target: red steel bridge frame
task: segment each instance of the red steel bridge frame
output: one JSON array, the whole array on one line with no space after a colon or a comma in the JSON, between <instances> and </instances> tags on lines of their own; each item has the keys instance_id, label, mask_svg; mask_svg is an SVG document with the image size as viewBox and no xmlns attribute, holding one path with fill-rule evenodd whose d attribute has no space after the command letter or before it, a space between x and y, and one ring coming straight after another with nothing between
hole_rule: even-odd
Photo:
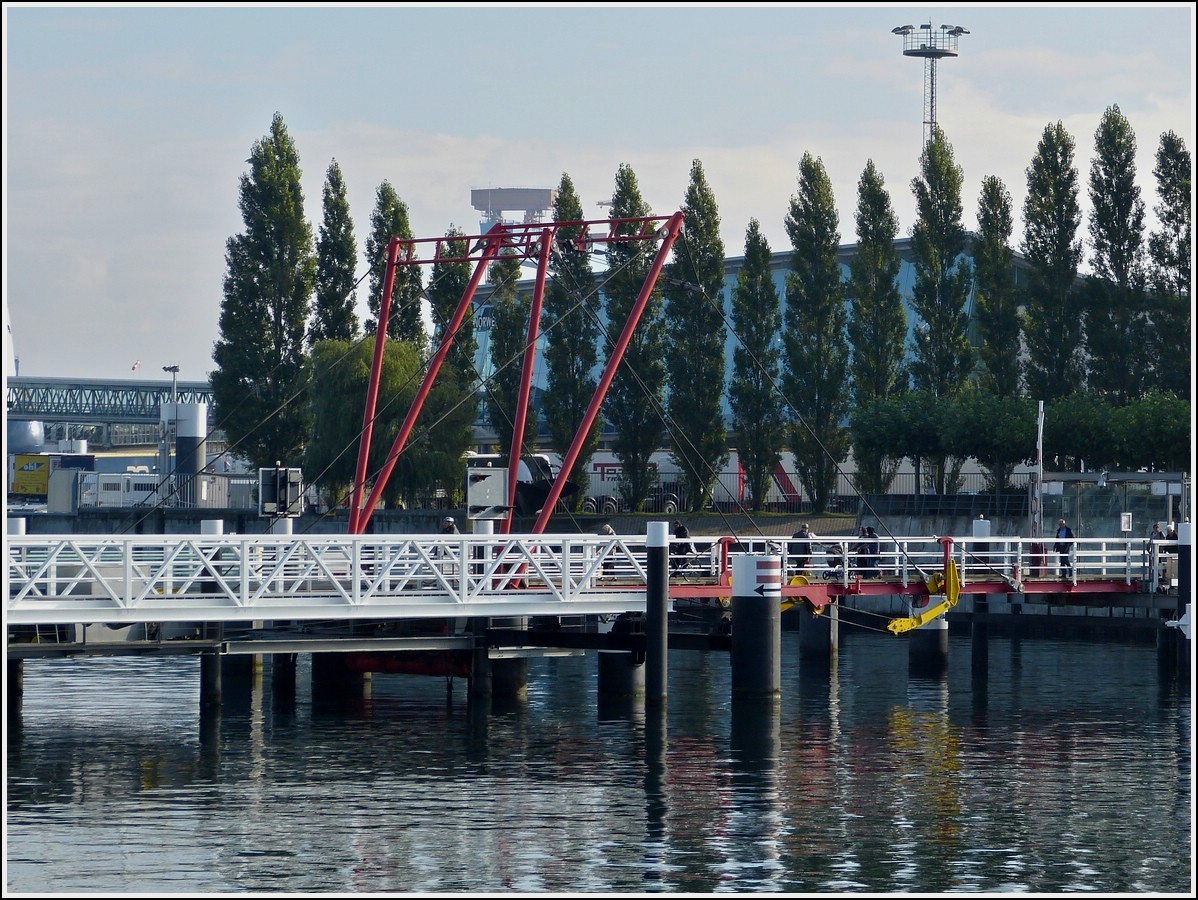
<instances>
[{"instance_id":1,"label":"red steel bridge frame","mask_svg":"<svg viewBox=\"0 0 1198 900\"><path fill-rule=\"evenodd\" d=\"M588 252L594 245L662 241L637 298L601 376L585 414L531 532L543 533L582 447L660 275L666 259L681 230L683 212L666 217L653 216L569 222L498 224L484 235L390 240L369 384L351 502L348 533L362 535L397 462L489 264L505 252L522 260L537 260L537 270L509 461L508 514L501 524L501 533L509 533L521 454L520 443L527 417L541 309L550 256L557 243L576 252ZM398 265L430 265L439 262L475 262L475 269L440 342L364 506L362 500L382 366L390 302ZM456 253L453 246L464 242L470 249L464 256Z\"/></svg>"}]
</instances>

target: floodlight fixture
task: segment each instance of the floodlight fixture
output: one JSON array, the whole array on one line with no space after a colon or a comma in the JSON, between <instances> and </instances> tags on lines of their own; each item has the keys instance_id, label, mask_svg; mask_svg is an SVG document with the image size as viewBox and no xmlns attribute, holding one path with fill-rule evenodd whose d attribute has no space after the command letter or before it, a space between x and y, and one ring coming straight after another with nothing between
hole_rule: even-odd
<instances>
[{"instance_id":1,"label":"floodlight fixture","mask_svg":"<svg viewBox=\"0 0 1198 900\"><path fill-rule=\"evenodd\" d=\"M929 143L937 125L936 94L936 64L939 59L958 56L958 39L963 34L968 34L969 30L959 25L941 25L939 31L933 29L932 22L920 24L918 33L909 25L903 25L892 29L892 33L903 37L903 55L922 58L925 64L924 95L924 147Z\"/></svg>"}]
</instances>

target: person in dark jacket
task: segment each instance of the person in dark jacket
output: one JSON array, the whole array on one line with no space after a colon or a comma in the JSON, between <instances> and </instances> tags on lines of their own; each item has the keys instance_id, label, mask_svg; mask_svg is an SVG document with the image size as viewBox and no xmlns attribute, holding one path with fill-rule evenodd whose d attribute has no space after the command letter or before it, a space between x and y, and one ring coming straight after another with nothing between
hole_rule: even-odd
<instances>
[{"instance_id":1,"label":"person in dark jacket","mask_svg":"<svg viewBox=\"0 0 1198 900\"><path fill-rule=\"evenodd\" d=\"M1064 518L1058 520L1058 526L1055 537L1056 541L1053 546L1054 552L1059 553L1060 563L1064 578L1068 579L1072 578L1072 568L1070 559L1071 545L1074 534Z\"/></svg>"}]
</instances>

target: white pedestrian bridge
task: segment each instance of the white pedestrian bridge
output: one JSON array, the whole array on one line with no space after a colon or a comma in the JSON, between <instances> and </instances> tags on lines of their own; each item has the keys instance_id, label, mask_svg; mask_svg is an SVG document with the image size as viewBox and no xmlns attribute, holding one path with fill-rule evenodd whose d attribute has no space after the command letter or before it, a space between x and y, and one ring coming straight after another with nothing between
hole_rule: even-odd
<instances>
[{"instance_id":1,"label":"white pedestrian bridge","mask_svg":"<svg viewBox=\"0 0 1198 900\"><path fill-rule=\"evenodd\" d=\"M126 536L73 534L46 536L9 535L6 542L8 596L5 620L14 625L129 624L144 622L250 622L256 620L342 620L530 616L603 615L645 611L649 552L646 535L148 535ZM930 537L882 539L868 593L901 592L943 567L946 543L961 573L962 592L1009 589L1030 592L1063 583L1057 554L1044 554L1042 543L1019 538L949 539ZM863 584L852 566L855 537L820 538L804 572L791 571L790 563L801 556L789 538L733 539L696 536L692 542L671 544L670 596L729 596L731 555L782 555L787 561L787 580L801 573L812 586L822 581L831 597L858 592ZM1074 542L1068 587L1138 590L1141 580L1150 591L1165 570L1165 549L1146 549L1143 541L1080 538Z\"/></svg>"}]
</instances>

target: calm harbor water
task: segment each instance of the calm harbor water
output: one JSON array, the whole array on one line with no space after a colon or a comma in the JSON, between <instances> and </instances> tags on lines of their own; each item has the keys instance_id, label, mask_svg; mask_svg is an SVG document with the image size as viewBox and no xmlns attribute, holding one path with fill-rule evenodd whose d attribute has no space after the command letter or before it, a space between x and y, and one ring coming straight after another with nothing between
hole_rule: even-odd
<instances>
[{"instance_id":1,"label":"calm harbor water","mask_svg":"<svg viewBox=\"0 0 1198 900\"><path fill-rule=\"evenodd\" d=\"M797 633L784 632L784 692L778 704L732 703L728 654L671 651L665 716L635 704L599 704L595 654L532 661L527 699L484 709L467 701L465 681L376 674L371 699L329 708L313 703L303 656L295 705L275 704L268 675L252 690L227 689L219 718L200 721L196 659L107 659L26 662L23 717L6 732L6 893L582 892L1068 892L1189 894L1193 888L1191 692L1161 681L1151 646L992 638L987 679L972 677L969 638L951 638L949 672L940 680L909 677L905 641L886 634L852 633L830 675L799 673Z\"/></svg>"}]
</instances>

